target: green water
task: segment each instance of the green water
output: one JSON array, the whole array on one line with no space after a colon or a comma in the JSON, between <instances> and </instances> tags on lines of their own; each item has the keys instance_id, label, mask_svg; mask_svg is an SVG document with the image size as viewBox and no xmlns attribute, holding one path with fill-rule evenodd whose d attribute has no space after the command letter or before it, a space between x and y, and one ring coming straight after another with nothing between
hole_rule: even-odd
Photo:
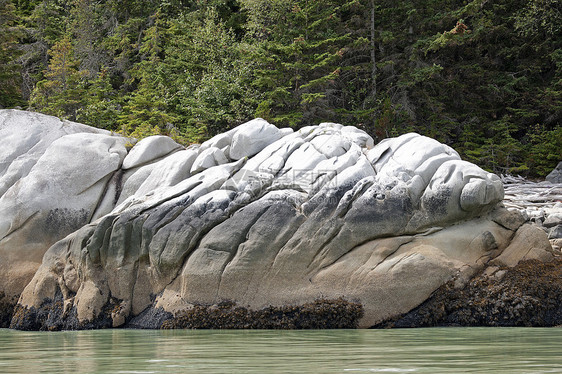
<instances>
[{"instance_id":1,"label":"green water","mask_svg":"<svg viewBox=\"0 0 562 374\"><path fill-rule=\"evenodd\" d=\"M65 332L24 332L0 329L0 373L313 373L562 373L562 329L476 328L439 328L434 329L376 330L269 331L188 331L184 330L164 331L115 330Z\"/></svg>"}]
</instances>

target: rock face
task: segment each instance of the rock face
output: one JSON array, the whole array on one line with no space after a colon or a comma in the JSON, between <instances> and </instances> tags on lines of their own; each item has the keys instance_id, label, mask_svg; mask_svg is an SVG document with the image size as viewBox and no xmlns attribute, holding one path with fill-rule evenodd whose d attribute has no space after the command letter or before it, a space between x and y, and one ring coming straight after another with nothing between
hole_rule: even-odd
<instances>
[{"instance_id":1,"label":"rock face","mask_svg":"<svg viewBox=\"0 0 562 374\"><path fill-rule=\"evenodd\" d=\"M375 327L423 327L446 326L540 326L548 327L560 325L562 318L562 262L559 258L545 263L535 259L523 261L513 268L501 268L491 265L471 280L465 287L459 288L452 282L448 282L433 294L431 298L407 314L385 322Z\"/></svg>"},{"instance_id":2,"label":"rock face","mask_svg":"<svg viewBox=\"0 0 562 374\"><path fill-rule=\"evenodd\" d=\"M74 212L83 198L84 217L45 252L42 264L22 293L11 326L22 329L93 328L115 326L156 327L213 309L226 303L243 307L246 315L270 315L263 310L287 310L287 306L302 306L306 313L317 306L338 305L339 310L355 310L359 327L368 327L412 310L447 282L465 283L492 259L516 264L521 259L550 257L547 236L523 234L534 229L520 213L502 208L503 186L498 177L460 159L455 150L432 139L415 134L408 134L373 145L373 139L357 128L328 123L306 127L298 131L279 129L259 118L213 138L199 146L184 149L163 136L144 139L126 153L127 141L104 133L63 136L45 149L45 162L15 191L22 196L34 196L22 187L38 189L47 173L55 187L45 188L41 199ZM8 118L18 116L56 121L52 118L4 110L4 128L16 128ZM0 210L7 211L20 197L4 194ZM100 158L96 163L79 162L78 150ZM18 221L22 231L33 228L33 220L23 218ZM47 211L39 202L29 201L30 210ZM1 227L10 227L16 219L2 216ZM64 159L65 146L74 150L72 159ZM47 222L43 216L36 214L37 222ZM533 251L520 250L523 245L533 247ZM5 244L6 252L18 250ZM69 195L63 202L57 194Z\"/></svg>"},{"instance_id":3,"label":"rock face","mask_svg":"<svg viewBox=\"0 0 562 374\"><path fill-rule=\"evenodd\" d=\"M0 115L0 138L2 142L0 149L0 292L10 297L20 294L39 266L47 249L57 241L92 221L96 217L109 212L102 202L108 197L111 201L115 196L109 196L111 182L127 154L126 139L114 136L109 132L43 115L13 110L1 110Z\"/></svg>"},{"instance_id":4,"label":"rock face","mask_svg":"<svg viewBox=\"0 0 562 374\"><path fill-rule=\"evenodd\" d=\"M547 176L545 179L550 182L553 183L562 183L562 161L558 163L558 164Z\"/></svg>"}]
</instances>

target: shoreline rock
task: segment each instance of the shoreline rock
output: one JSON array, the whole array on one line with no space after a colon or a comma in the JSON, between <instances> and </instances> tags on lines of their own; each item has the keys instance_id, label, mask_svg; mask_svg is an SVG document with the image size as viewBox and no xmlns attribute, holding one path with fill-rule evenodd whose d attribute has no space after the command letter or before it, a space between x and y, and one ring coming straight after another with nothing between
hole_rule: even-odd
<instances>
[{"instance_id":1,"label":"shoreline rock","mask_svg":"<svg viewBox=\"0 0 562 374\"><path fill-rule=\"evenodd\" d=\"M463 287L458 287L452 282L443 285L424 303L408 313L373 326L375 328L439 327L452 326L532 327L548 327L559 326L562 320L562 259L558 258L548 262L537 260L526 260L511 268L503 266L499 267L491 266L482 271Z\"/></svg>"},{"instance_id":2,"label":"shoreline rock","mask_svg":"<svg viewBox=\"0 0 562 374\"><path fill-rule=\"evenodd\" d=\"M298 130L280 129L258 118L198 145L185 149L164 136L145 138L129 150L124 139L114 139L106 134L87 135L92 147L79 147L81 136L65 135L48 147L40 158L28 174L26 185L39 185L37 177L51 170L65 170L53 183L76 181L71 188L50 189L28 204L32 211L43 200L59 204L61 191L75 208L84 202L87 217L81 226L51 245L30 282L25 284L11 322L12 328L44 330L125 327L130 323L142 329L157 326L172 314L174 321L188 325L220 310L227 319L234 315L246 316L238 322L297 308L301 314L313 308L336 316L348 307L361 311L356 327L367 328L415 309L446 283L466 284L492 261L512 265L529 258L548 260L554 257L547 238L528 226L523 213L507 210L501 203L505 193L500 178L464 161L449 147L417 134L408 134L374 144L372 138L356 127L327 123ZM63 157L53 157L67 149L74 149L74 158L86 161L94 148L98 164L77 167ZM21 190L13 186L0 199L0 210L13 213L12 203ZM3 252L21 259L9 236L0 237ZM37 222L46 222L51 205L37 212ZM81 191L90 191L94 179L98 188L82 203ZM18 223L21 233L36 227L24 221ZM7 118L0 128L10 128L9 118L15 118L0 111ZM235 304L225 308L224 299ZM306 321L320 320L310 315ZM24 111L14 117L25 117Z\"/></svg>"}]
</instances>

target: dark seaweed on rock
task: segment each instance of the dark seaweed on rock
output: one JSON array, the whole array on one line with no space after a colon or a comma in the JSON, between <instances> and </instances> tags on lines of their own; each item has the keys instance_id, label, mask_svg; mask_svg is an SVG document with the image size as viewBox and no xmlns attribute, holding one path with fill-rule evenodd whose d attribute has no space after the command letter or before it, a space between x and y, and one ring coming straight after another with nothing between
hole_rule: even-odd
<instances>
[{"instance_id":1,"label":"dark seaweed on rock","mask_svg":"<svg viewBox=\"0 0 562 374\"><path fill-rule=\"evenodd\" d=\"M17 297L11 297L13 298L8 297L2 292L0 292L0 328L8 328L10 325L10 323L15 306L17 302Z\"/></svg>"},{"instance_id":2,"label":"dark seaweed on rock","mask_svg":"<svg viewBox=\"0 0 562 374\"><path fill-rule=\"evenodd\" d=\"M495 276L481 275L476 277L461 289L454 288L454 282L449 282L436 291L431 298L412 311L398 318L378 324L374 328L407 327L463 326L494 326L549 327L558 325L562 319L562 259L556 259L547 263L536 260L523 261L513 268L504 268L497 271Z\"/></svg>"},{"instance_id":3,"label":"dark seaweed on rock","mask_svg":"<svg viewBox=\"0 0 562 374\"><path fill-rule=\"evenodd\" d=\"M76 309L74 306L65 312L62 294L59 289L54 299L46 299L39 308L31 307L26 307L18 305L14 308L11 323L9 327L13 329L28 331L50 331L73 330L101 329L112 327L112 314L120 305L119 300L110 296L109 302L103 307L99 316L93 321L88 321L80 322L77 317Z\"/></svg>"},{"instance_id":4,"label":"dark seaweed on rock","mask_svg":"<svg viewBox=\"0 0 562 374\"><path fill-rule=\"evenodd\" d=\"M357 328L359 319L363 316L363 309L362 304L348 301L342 298L329 300L321 299L306 304L275 307L271 306L258 310L252 310L237 306L233 301L225 301L215 305L196 305L192 308L179 313L175 318L163 322L162 329L330 329Z\"/></svg>"}]
</instances>

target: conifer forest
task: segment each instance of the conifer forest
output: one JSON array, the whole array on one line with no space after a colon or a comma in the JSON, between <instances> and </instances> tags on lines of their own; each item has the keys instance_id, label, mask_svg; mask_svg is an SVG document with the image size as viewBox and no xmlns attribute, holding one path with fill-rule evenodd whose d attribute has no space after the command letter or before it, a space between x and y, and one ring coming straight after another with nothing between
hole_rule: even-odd
<instances>
[{"instance_id":1,"label":"conifer forest","mask_svg":"<svg viewBox=\"0 0 562 374\"><path fill-rule=\"evenodd\" d=\"M493 172L543 178L562 158L562 0L81 0L0 0L0 108L20 108L52 115L138 138L165 133L183 144L200 142L258 116L280 127L298 128L322 122L335 122L360 127L378 140L412 131L429 136L456 148L463 158Z\"/></svg>"}]
</instances>

